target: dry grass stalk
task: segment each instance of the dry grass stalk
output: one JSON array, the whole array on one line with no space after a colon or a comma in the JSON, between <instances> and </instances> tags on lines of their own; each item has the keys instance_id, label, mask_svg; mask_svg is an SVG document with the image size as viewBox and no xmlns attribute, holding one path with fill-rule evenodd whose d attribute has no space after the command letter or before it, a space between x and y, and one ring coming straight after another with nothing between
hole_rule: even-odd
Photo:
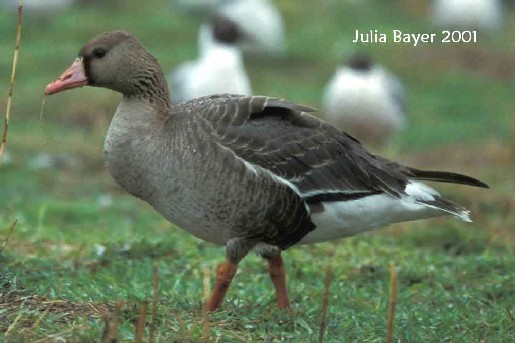
<instances>
[{"instance_id":1,"label":"dry grass stalk","mask_svg":"<svg viewBox=\"0 0 515 343\"><path fill-rule=\"evenodd\" d=\"M109 313L107 311L103 313L105 324L105 328L101 342L112 343L119 342L119 335L120 317L122 302L120 299L117 299L115 303L114 313L112 318L109 317ZM97 312L98 310L92 306Z\"/></svg>"},{"instance_id":2,"label":"dry grass stalk","mask_svg":"<svg viewBox=\"0 0 515 343\"><path fill-rule=\"evenodd\" d=\"M107 305L103 303L75 303L68 301L51 299L33 294L28 294L26 290L13 288L0 293L0 307L2 311L0 315L0 321L7 321L9 325L4 332L0 333L0 337L4 336L4 341L19 341L35 343L52 342L58 337L67 337L70 332L79 331L85 329L85 326L76 323L76 318L99 318L100 314L108 311ZM51 334L39 339L34 338L35 333L49 328L44 324L51 319L54 324L65 325L71 325L71 327L60 332Z\"/></svg>"},{"instance_id":3,"label":"dry grass stalk","mask_svg":"<svg viewBox=\"0 0 515 343\"><path fill-rule=\"evenodd\" d=\"M187 334L187 328L186 323L183 316L182 315L179 311L175 311L175 316L177 320L178 324L178 335L181 336L186 336Z\"/></svg>"},{"instance_id":4,"label":"dry grass stalk","mask_svg":"<svg viewBox=\"0 0 515 343\"><path fill-rule=\"evenodd\" d=\"M18 310L18 314L15 318L13 322L12 322L4 333L4 338L8 336L17 324L21 317L24 313L23 309L26 301L26 298L21 304L21 305Z\"/></svg>"},{"instance_id":5,"label":"dry grass stalk","mask_svg":"<svg viewBox=\"0 0 515 343\"><path fill-rule=\"evenodd\" d=\"M210 292L210 271L208 267L204 265L203 270L203 295L204 305L209 300ZM205 309L203 312L203 341L205 342L209 342L210 340L211 332L210 327L209 314Z\"/></svg>"},{"instance_id":6,"label":"dry grass stalk","mask_svg":"<svg viewBox=\"0 0 515 343\"><path fill-rule=\"evenodd\" d=\"M327 315L327 311L329 300L329 291L331 279L331 268L329 265L326 269L325 278L323 298L322 307L322 311L320 325L320 329L318 342L323 343L326 325Z\"/></svg>"},{"instance_id":7,"label":"dry grass stalk","mask_svg":"<svg viewBox=\"0 0 515 343\"><path fill-rule=\"evenodd\" d=\"M104 323L104 328L100 342L103 343L117 343L117 341L112 338L113 333L111 329L111 322L108 313L104 313L103 317Z\"/></svg>"},{"instance_id":8,"label":"dry grass stalk","mask_svg":"<svg viewBox=\"0 0 515 343\"><path fill-rule=\"evenodd\" d=\"M398 278L396 266L392 263L390 270L390 279L389 300L388 311L387 326L387 330L386 343L392 343L393 341L394 320L395 314L395 310L397 299L397 290Z\"/></svg>"},{"instance_id":9,"label":"dry grass stalk","mask_svg":"<svg viewBox=\"0 0 515 343\"><path fill-rule=\"evenodd\" d=\"M51 315L57 314L61 315L61 322L67 322L66 318L74 316L100 317L99 314L107 311L107 306L101 303L93 305L90 303L86 304L76 303L64 300L57 300L39 296L37 295L26 295L26 292L22 290L14 290L0 294L0 304L7 313L13 313L20 309L23 303L28 310L27 312L34 313L45 311L49 306ZM30 320L31 325L34 321L31 316L27 316L24 320ZM92 306L94 306L96 310L92 311Z\"/></svg>"},{"instance_id":10,"label":"dry grass stalk","mask_svg":"<svg viewBox=\"0 0 515 343\"><path fill-rule=\"evenodd\" d=\"M120 322L121 322L120 319L121 315L122 301L119 299L117 299L115 303L114 319L113 332L115 332L118 337Z\"/></svg>"},{"instance_id":11,"label":"dry grass stalk","mask_svg":"<svg viewBox=\"0 0 515 343\"><path fill-rule=\"evenodd\" d=\"M136 326L135 339L135 343L141 343L143 339L144 330L146 325L146 321L147 311L148 302L144 301L142 305L140 312L139 318L138 318Z\"/></svg>"},{"instance_id":12,"label":"dry grass stalk","mask_svg":"<svg viewBox=\"0 0 515 343\"><path fill-rule=\"evenodd\" d=\"M9 239L12 234L17 223L17 219L15 219L13 223L12 223L6 238L5 239L0 248L0 256L3 252L3 250L7 243Z\"/></svg>"},{"instance_id":13,"label":"dry grass stalk","mask_svg":"<svg viewBox=\"0 0 515 343\"><path fill-rule=\"evenodd\" d=\"M48 96L44 95L41 106L39 121L41 122L43 115L47 97Z\"/></svg>"},{"instance_id":14,"label":"dry grass stalk","mask_svg":"<svg viewBox=\"0 0 515 343\"><path fill-rule=\"evenodd\" d=\"M46 307L45 311L41 314L30 328L26 329L25 328L20 331L22 332L28 331L27 332L34 330L39 327L39 326L43 319L49 312L52 306L50 305Z\"/></svg>"},{"instance_id":15,"label":"dry grass stalk","mask_svg":"<svg viewBox=\"0 0 515 343\"><path fill-rule=\"evenodd\" d=\"M83 330L87 328L83 325L76 325L59 332L60 333L51 334L45 337L32 341L29 342L32 343L43 343L58 342L62 342L64 341L69 342L63 337L65 337L69 334L75 332L73 331Z\"/></svg>"},{"instance_id":16,"label":"dry grass stalk","mask_svg":"<svg viewBox=\"0 0 515 343\"><path fill-rule=\"evenodd\" d=\"M203 302L205 303L209 300L210 294L210 271L208 267L207 266L203 266Z\"/></svg>"},{"instance_id":17,"label":"dry grass stalk","mask_svg":"<svg viewBox=\"0 0 515 343\"><path fill-rule=\"evenodd\" d=\"M158 294L159 284L159 270L158 266L156 262L154 262L153 275L153 293L152 308L151 319L149 336L148 343L152 343L154 339L155 325L156 316L157 312Z\"/></svg>"},{"instance_id":18,"label":"dry grass stalk","mask_svg":"<svg viewBox=\"0 0 515 343\"><path fill-rule=\"evenodd\" d=\"M7 103L3 130L2 139L0 147L0 166L2 165L5 148L7 141L7 136L11 110L12 104L13 92L15 79L15 75L18 58L21 36L22 17L23 11L23 1L19 0L18 11L18 20L16 34L12 68L9 86L9 93Z\"/></svg>"}]
</instances>

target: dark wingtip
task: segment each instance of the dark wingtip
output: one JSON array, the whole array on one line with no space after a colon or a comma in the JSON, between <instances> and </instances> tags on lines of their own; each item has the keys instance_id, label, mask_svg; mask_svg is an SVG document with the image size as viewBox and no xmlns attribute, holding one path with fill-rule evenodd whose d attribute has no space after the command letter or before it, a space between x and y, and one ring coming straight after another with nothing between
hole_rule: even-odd
<instances>
[{"instance_id":1,"label":"dark wingtip","mask_svg":"<svg viewBox=\"0 0 515 343\"><path fill-rule=\"evenodd\" d=\"M475 178L465 175L456 173L439 171L429 171L419 170L414 168L410 168L410 173L411 172L415 179L426 180L438 182L450 183L467 185L469 186L488 189L490 188L487 184Z\"/></svg>"},{"instance_id":2,"label":"dark wingtip","mask_svg":"<svg viewBox=\"0 0 515 343\"><path fill-rule=\"evenodd\" d=\"M467 183L463 183L463 184L475 187L489 189L491 188L488 185L481 181L473 178L471 177L468 178L469 182Z\"/></svg>"},{"instance_id":3,"label":"dark wingtip","mask_svg":"<svg viewBox=\"0 0 515 343\"><path fill-rule=\"evenodd\" d=\"M490 187L486 184L478 180L477 179L478 183L477 187L488 189L490 189Z\"/></svg>"}]
</instances>

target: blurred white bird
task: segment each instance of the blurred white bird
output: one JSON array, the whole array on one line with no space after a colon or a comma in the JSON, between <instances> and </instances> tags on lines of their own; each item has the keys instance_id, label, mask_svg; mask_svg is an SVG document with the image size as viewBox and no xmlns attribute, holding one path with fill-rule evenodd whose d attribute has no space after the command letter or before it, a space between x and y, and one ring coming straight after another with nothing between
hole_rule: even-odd
<instances>
[{"instance_id":1,"label":"blurred white bird","mask_svg":"<svg viewBox=\"0 0 515 343\"><path fill-rule=\"evenodd\" d=\"M50 13L68 7L73 4L76 0L23 0L23 6L24 10L30 13ZM18 0L0 0L0 4L4 6L8 6L14 9L18 7Z\"/></svg>"},{"instance_id":2,"label":"blurred white bird","mask_svg":"<svg viewBox=\"0 0 515 343\"><path fill-rule=\"evenodd\" d=\"M232 20L240 29L245 36L239 44L245 53L256 55L262 55L281 56L286 50L285 43L283 19L279 11L271 0L172 0L171 5L176 9L195 14L220 16Z\"/></svg>"},{"instance_id":3,"label":"blurred white bird","mask_svg":"<svg viewBox=\"0 0 515 343\"><path fill-rule=\"evenodd\" d=\"M2 162L1 160L0 162L0 166L6 166L10 165L13 161L12 157L9 151L7 150L4 151Z\"/></svg>"},{"instance_id":4,"label":"blurred white bird","mask_svg":"<svg viewBox=\"0 0 515 343\"><path fill-rule=\"evenodd\" d=\"M402 129L405 124L404 114L405 108L405 91L399 79L381 66L373 63L368 56L356 55L349 59L346 65L340 66L325 88L323 102L323 112L325 119L370 146L380 147L385 144L392 134Z\"/></svg>"},{"instance_id":5,"label":"blurred white bird","mask_svg":"<svg viewBox=\"0 0 515 343\"><path fill-rule=\"evenodd\" d=\"M245 53L263 55L281 56L286 50L283 19L277 7L269 0L224 0L216 10L216 14L231 20L238 25L245 38L241 42L241 46Z\"/></svg>"},{"instance_id":6,"label":"blurred white bird","mask_svg":"<svg viewBox=\"0 0 515 343\"><path fill-rule=\"evenodd\" d=\"M252 95L251 84L244 67L242 53L238 43L242 36L238 26L230 20L215 15L209 24L202 25L199 34L200 50L198 60L182 63L169 77L169 84L172 102L176 103L208 95L224 93Z\"/></svg>"},{"instance_id":7,"label":"blurred white bird","mask_svg":"<svg viewBox=\"0 0 515 343\"><path fill-rule=\"evenodd\" d=\"M432 15L432 19L435 24L443 28L451 29L470 30L475 29L492 31L498 29L502 26L503 18L503 7L500 0L434 0Z\"/></svg>"},{"instance_id":8,"label":"blurred white bird","mask_svg":"<svg viewBox=\"0 0 515 343\"><path fill-rule=\"evenodd\" d=\"M173 7L183 11L194 13L205 14L209 14L213 12L215 8L221 4L225 0L172 0L170 4Z\"/></svg>"}]
</instances>

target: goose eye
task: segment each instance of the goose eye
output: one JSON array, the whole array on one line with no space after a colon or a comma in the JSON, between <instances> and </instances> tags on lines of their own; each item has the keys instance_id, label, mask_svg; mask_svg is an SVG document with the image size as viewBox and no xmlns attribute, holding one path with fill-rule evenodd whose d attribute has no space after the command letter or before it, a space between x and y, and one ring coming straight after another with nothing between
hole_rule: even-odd
<instances>
[{"instance_id":1,"label":"goose eye","mask_svg":"<svg viewBox=\"0 0 515 343\"><path fill-rule=\"evenodd\" d=\"M104 49L98 48L94 50L93 49L93 53L94 57L98 58L102 58L106 55L106 51Z\"/></svg>"}]
</instances>

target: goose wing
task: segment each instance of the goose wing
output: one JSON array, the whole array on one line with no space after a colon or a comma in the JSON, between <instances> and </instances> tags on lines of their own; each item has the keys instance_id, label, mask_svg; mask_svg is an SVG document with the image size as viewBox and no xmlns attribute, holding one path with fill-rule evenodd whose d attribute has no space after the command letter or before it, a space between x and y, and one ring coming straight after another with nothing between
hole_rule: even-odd
<instances>
[{"instance_id":1,"label":"goose wing","mask_svg":"<svg viewBox=\"0 0 515 343\"><path fill-rule=\"evenodd\" d=\"M322 201L327 200L342 200L346 198L384 192L396 196L402 196L408 179L410 169L368 153L357 140L336 128L311 115L315 109L290 102L281 99L259 96L216 95L197 99L194 105L196 115L210 124L216 134L215 140L249 163L265 169L295 185L306 200Z\"/></svg>"}]
</instances>

